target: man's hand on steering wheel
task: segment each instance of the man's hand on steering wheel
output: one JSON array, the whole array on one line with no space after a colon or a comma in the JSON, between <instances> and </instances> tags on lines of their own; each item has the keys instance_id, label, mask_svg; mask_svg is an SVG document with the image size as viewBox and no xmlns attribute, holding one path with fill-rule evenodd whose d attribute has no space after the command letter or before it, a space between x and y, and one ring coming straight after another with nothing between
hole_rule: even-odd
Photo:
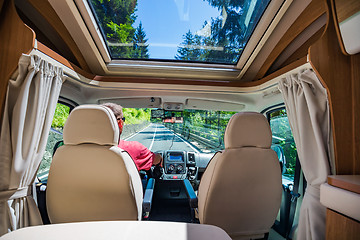
<instances>
[{"instance_id":1,"label":"man's hand on steering wheel","mask_svg":"<svg viewBox=\"0 0 360 240\"><path fill-rule=\"evenodd\" d=\"M159 166L163 167L163 159L161 154L157 153L156 152L154 157L153 164L154 165L161 165Z\"/></svg>"}]
</instances>

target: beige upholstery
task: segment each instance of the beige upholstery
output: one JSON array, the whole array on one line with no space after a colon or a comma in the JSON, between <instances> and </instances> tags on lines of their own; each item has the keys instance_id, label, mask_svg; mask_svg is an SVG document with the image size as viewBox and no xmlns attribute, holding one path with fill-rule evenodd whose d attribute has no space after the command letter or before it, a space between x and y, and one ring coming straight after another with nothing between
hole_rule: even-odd
<instances>
[{"instance_id":1,"label":"beige upholstery","mask_svg":"<svg viewBox=\"0 0 360 240\"><path fill-rule=\"evenodd\" d=\"M224 138L225 148L228 149L246 147L270 148L272 140L272 134L267 120L262 114L251 112L243 112L234 115L229 121L226 129Z\"/></svg>"},{"instance_id":2,"label":"beige upholstery","mask_svg":"<svg viewBox=\"0 0 360 240\"><path fill-rule=\"evenodd\" d=\"M223 229L234 239L241 239L260 238L269 231L275 220L280 206L282 190L281 175L280 167L276 153L270 149L271 141L271 131L268 123L266 119L262 114L245 112L235 114L230 120L226 129L224 138L225 150L216 154L210 162L204 174L200 183L198 195L198 206L200 223L216 225Z\"/></svg>"},{"instance_id":3,"label":"beige upholstery","mask_svg":"<svg viewBox=\"0 0 360 240\"><path fill-rule=\"evenodd\" d=\"M141 181L136 167L129 154L116 146L120 135L116 120L111 110L103 106L91 105L84 105L74 109L69 116L64 128L64 145L56 151L50 169L46 194L48 215L52 223L61 223L83 221L122 220L140 220L142 212L142 199L143 195Z\"/></svg>"},{"instance_id":4,"label":"beige upholstery","mask_svg":"<svg viewBox=\"0 0 360 240\"><path fill-rule=\"evenodd\" d=\"M55 224L33 227L23 228L5 235L0 238L0 240L37 240L41 239L62 240L123 240L145 240L143 239L152 240L208 240L212 239L221 240L231 240L229 236L221 229L215 226L195 224L170 222L148 221L108 221L104 222L87 222L77 223Z\"/></svg>"},{"instance_id":5,"label":"beige upholstery","mask_svg":"<svg viewBox=\"0 0 360 240\"><path fill-rule=\"evenodd\" d=\"M64 143L68 145L76 145L84 143L93 143L101 145L118 145L119 135L119 128L116 120L112 111L109 109L102 106L94 105L84 105L73 110L67 120L64 129L64 136L63 134Z\"/></svg>"}]
</instances>

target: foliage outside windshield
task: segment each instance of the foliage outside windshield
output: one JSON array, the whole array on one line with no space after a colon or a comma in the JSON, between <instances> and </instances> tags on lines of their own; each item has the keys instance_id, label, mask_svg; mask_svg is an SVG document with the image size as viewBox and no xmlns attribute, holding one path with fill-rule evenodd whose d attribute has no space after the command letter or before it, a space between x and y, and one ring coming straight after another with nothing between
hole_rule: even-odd
<instances>
[{"instance_id":1,"label":"foliage outside windshield","mask_svg":"<svg viewBox=\"0 0 360 240\"><path fill-rule=\"evenodd\" d=\"M101 29L111 55L113 59L155 59L232 64L237 62L243 50L270 0L148 0L88 0L94 14Z\"/></svg>"}]
</instances>

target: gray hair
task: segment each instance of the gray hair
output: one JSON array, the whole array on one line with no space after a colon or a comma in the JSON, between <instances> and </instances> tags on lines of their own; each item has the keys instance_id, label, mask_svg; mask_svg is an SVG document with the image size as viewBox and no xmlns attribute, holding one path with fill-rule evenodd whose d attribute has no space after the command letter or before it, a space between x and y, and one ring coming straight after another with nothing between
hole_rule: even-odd
<instances>
[{"instance_id":1,"label":"gray hair","mask_svg":"<svg viewBox=\"0 0 360 240\"><path fill-rule=\"evenodd\" d=\"M101 105L109 108L113 111L113 112L115 116L118 120L118 118L123 118L122 106L121 106L117 104L108 102L109 103L105 103Z\"/></svg>"}]
</instances>

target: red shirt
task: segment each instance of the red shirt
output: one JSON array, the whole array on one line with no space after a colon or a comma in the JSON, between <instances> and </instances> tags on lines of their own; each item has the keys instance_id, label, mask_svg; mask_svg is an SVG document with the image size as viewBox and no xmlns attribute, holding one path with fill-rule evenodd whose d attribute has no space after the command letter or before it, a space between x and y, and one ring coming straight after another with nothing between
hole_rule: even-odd
<instances>
[{"instance_id":1,"label":"red shirt","mask_svg":"<svg viewBox=\"0 0 360 240\"><path fill-rule=\"evenodd\" d=\"M136 165L138 170L149 170L153 164L154 156L155 154L152 152L150 150L140 143L136 141L128 141L120 140L118 147L119 147L124 150L127 151L132 158Z\"/></svg>"}]
</instances>

